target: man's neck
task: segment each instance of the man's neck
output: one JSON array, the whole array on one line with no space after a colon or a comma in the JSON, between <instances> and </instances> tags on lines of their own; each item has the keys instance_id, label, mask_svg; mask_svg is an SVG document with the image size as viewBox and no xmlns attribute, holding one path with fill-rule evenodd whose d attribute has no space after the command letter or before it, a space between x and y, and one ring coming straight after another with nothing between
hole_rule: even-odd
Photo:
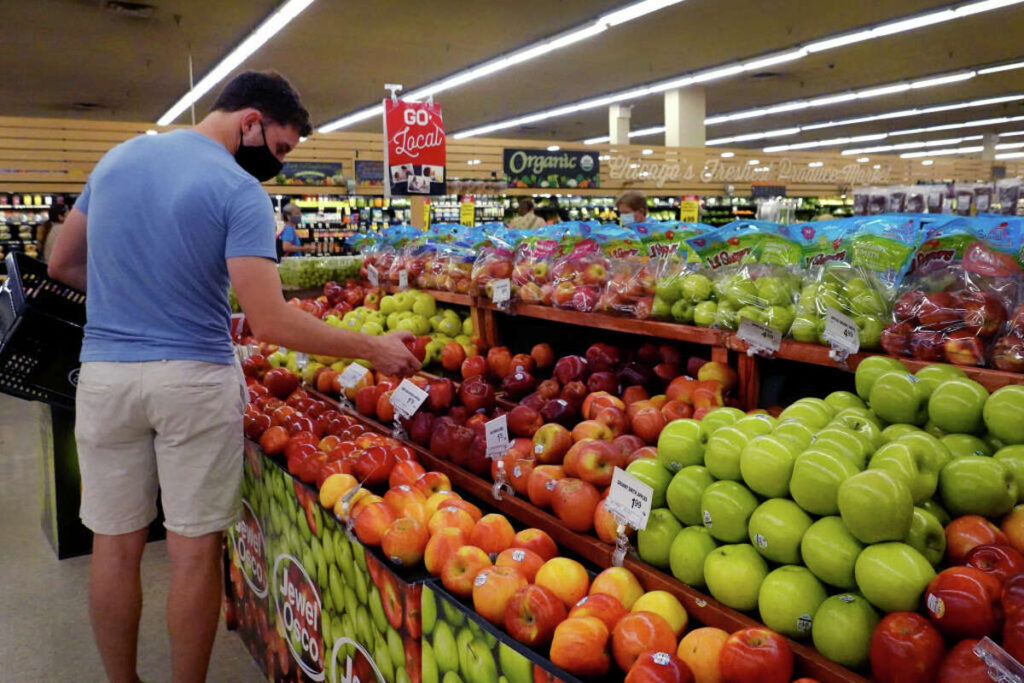
<instances>
[{"instance_id":1,"label":"man's neck","mask_svg":"<svg viewBox=\"0 0 1024 683\"><path fill-rule=\"evenodd\" d=\"M204 119L194 126L193 130L211 139L225 147L230 154L235 154L240 143L240 131L234 124L233 117L228 113L216 111L207 115Z\"/></svg>"}]
</instances>

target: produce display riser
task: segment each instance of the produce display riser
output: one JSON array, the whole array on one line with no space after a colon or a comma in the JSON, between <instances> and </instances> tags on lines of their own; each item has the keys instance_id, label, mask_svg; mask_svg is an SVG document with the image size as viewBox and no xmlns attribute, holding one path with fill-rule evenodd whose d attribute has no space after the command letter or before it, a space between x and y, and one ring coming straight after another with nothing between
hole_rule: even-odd
<instances>
[{"instance_id":1,"label":"produce display riser","mask_svg":"<svg viewBox=\"0 0 1024 683\"><path fill-rule=\"evenodd\" d=\"M630 555L623 564L637 576L646 590L665 590L676 596L692 618L706 625L723 629L730 632L759 624L758 620L751 616L726 607L709 596L680 582L670 575L655 569ZM502 513L524 525L544 530L560 546L600 567L611 567L614 548L592 536L571 531L557 518L520 498L505 495L492 503ZM411 442L405 443L416 452L418 459L425 468L446 474L456 489L482 499L493 500L492 492L493 484L449 462L436 457L426 449ZM815 678L823 683L865 681L863 677L822 657L811 647L791 640L790 644L803 675ZM311 394L357 419L371 429L388 432L391 428L352 410L343 408L330 397L310 391Z\"/></svg>"},{"instance_id":2,"label":"produce display riser","mask_svg":"<svg viewBox=\"0 0 1024 683\"><path fill-rule=\"evenodd\" d=\"M535 664L568 683L579 683L542 656L482 621L471 606L448 595L443 588L432 587L447 606L433 612L424 629L421 596L434 582L421 567L405 570L394 567L377 549L362 545L331 512L320 506L316 490L291 475L277 459L265 455L256 443L246 440L242 497L244 517L228 531L225 555L225 618L228 628L236 632L269 680L323 681L382 680L389 682L422 680L423 644L430 642L442 622L452 632L471 629L474 639L485 641L486 647L477 645L473 669L507 673L509 668L533 670ZM295 640L286 638L285 622L298 624ZM486 512L497 511L482 498L477 500L466 498ZM463 671L463 680L490 683L491 677L475 678ZM398 675L398 666L404 667L405 675Z\"/></svg>"}]
</instances>

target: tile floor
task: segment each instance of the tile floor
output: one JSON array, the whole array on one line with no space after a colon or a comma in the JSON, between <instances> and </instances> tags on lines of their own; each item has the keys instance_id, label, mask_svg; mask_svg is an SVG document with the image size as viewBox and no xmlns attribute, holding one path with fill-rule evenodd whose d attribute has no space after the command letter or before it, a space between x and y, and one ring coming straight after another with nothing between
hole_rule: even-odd
<instances>
[{"instance_id":1,"label":"tile floor","mask_svg":"<svg viewBox=\"0 0 1024 683\"><path fill-rule=\"evenodd\" d=\"M0 553L0 681L104 681L103 669L93 641L87 613L88 556L58 561L40 528L41 472L37 457L38 413L34 405L0 394L0 509L2 536ZM146 683L170 682L168 642L165 627L164 599L170 566L164 542L155 542L148 545L143 560L144 606L140 630L139 674ZM222 623L214 648L208 680L216 682L243 683L265 679L237 636L225 630Z\"/></svg>"}]
</instances>

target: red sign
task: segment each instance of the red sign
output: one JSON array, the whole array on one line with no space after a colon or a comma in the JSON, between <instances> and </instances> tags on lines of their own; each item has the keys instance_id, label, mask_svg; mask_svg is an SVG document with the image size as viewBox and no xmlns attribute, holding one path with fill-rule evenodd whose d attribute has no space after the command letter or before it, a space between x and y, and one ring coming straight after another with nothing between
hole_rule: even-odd
<instances>
[{"instance_id":1,"label":"red sign","mask_svg":"<svg viewBox=\"0 0 1024 683\"><path fill-rule=\"evenodd\" d=\"M445 178L446 151L445 146L445 135L440 104L384 99L385 185L389 195L446 195Z\"/></svg>"}]
</instances>

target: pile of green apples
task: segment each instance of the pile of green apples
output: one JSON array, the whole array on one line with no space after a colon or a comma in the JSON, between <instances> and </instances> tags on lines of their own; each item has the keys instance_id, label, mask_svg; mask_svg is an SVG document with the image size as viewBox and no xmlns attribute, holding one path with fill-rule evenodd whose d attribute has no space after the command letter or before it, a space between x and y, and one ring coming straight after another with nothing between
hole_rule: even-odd
<instances>
[{"instance_id":1,"label":"pile of green apples","mask_svg":"<svg viewBox=\"0 0 1024 683\"><path fill-rule=\"evenodd\" d=\"M865 276L852 268L833 268L825 271L819 281L807 284L801 289L796 308L796 318L792 321L791 336L798 341L827 344L824 335L827 310L831 308L852 318L859 328L860 346L864 349L878 349L882 332L890 318L891 306L881 286L871 276Z\"/></svg>"},{"instance_id":2,"label":"pile of green apples","mask_svg":"<svg viewBox=\"0 0 1024 683\"><path fill-rule=\"evenodd\" d=\"M736 272L713 279L702 273L673 273L658 281L651 315L656 318L705 327L715 327L728 330L736 330L742 317L770 326L785 334L794 320L796 313L795 303L800 284L797 276L782 270L753 279L747 272Z\"/></svg>"},{"instance_id":3,"label":"pile of green apples","mask_svg":"<svg viewBox=\"0 0 1024 683\"><path fill-rule=\"evenodd\" d=\"M442 594L435 594L428 583L423 587L421 597L422 641L422 680L473 683L531 683L534 679L532 661L497 639L467 616L467 611Z\"/></svg>"},{"instance_id":4,"label":"pile of green apples","mask_svg":"<svg viewBox=\"0 0 1024 683\"><path fill-rule=\"evenodd\" d=\"M915 374L891 357L872 356L859 363L855 378L856 392L837 391L822 398L801 398L774 417L762 411L751 415L727 406L711 411L700 421L686 419L670 422L660 434L656 457L633 461L626 470L654 488L654 502L647 528L637 533L639 557L735 609L758 612L766 626L795 639L810 639L827 658L854 669L866 665L871 634L882 613L918 610L924 590L944 560L946 545L944 527L953 516L980 515L997 521L1024 498L1024 386L1006 386L991 394L953 365L928 365Z\"/></svg>"}]
</instances>

